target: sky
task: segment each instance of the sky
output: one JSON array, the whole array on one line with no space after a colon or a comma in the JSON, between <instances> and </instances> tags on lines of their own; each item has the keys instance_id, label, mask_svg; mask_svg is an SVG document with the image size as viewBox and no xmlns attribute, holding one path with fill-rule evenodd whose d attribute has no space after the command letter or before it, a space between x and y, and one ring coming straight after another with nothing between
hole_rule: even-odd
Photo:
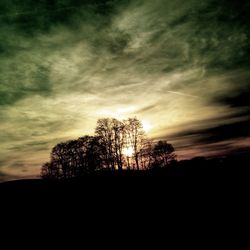
<instances>
[{"instance_id":1,"label":"sky","mask_svg":"<svg viewBox=\"0 0 250 250\"><path fill-rule=\"evenodd\" d=\"M101 0L0 0L0 180L35 177L39 175L41 165L49 159L51 148L56 144L63 141L77 138L86 134L93 135L97 118L112 117L123 119L136 116L149 128L148 136L155 139L166 139L175 146L179 159L186 159L202 155L209 157L248 153L250 148L250 24L248 20L250 13L250 1L220 0L187 0Z\"/></svg>"}]
</instances>

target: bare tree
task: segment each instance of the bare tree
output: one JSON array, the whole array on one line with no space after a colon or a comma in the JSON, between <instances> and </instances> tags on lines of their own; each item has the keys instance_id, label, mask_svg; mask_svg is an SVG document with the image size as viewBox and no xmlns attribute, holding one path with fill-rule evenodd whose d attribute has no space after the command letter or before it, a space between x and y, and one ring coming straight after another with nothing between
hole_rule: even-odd
<instances>
[{"instance_id":1,"label":"bare tree","mask_svg":"<svg viewBox=\"0 0 250 250\"><path fill-rule=\"evenodd\" d=\"M108 118L103 118L105 119L100 119L97 121L97 125L95 131L96 136L97 136L100 138L101 142L105 148L105 160L107 168L114 170L115 168L114 150L114 146L113 145L114 141L113 126L112 119Z\"/></svg>"},{"instance_id":2,"label":"bare tree","mask_svg":"<svg viewBox=\"0 0 250 250\"><path fill-rule=\"evenodd\" d=\"M153 144L152 140L146 139L144 139L142 145L141 149L140 150L139 156L140 162L140 167L145 170L150 169L151 165L153 162Z\"/></svg>"},{"instance_id":3,"label":"bare tree","mask_svg":"<svg viewBox=\"0 0 250 250\"><path fill-rule=\"evenodd\" d=\"M133 150L134 159L135 161L137 170L141 169L140 168L139 159L139 154L143 144L143 140L145 133L143 129L142 123L136 118L129 118L129 119L124 121L126 130L127 142L132 148Z\"/></svg>"},{"instance_id":4,"label":"bare tree","mask_svg":"<svg viewBox=\"0 0 250 250\"><path fill-rule=\"evenodd\" d=\"M145 137L145 135L142 124L137 118L131 118L121 121L114 119L106 118L98 120L95 132L96 136L85 136L76 140L72 140L58 144L52 149L50 162L43 165L41 171L41 176L44 178L62 178L64 179L83 176L105 168L122 170L126 166L128 170L131 168L139 170L145 170L154 167L163 167L168 165L175 157L173 146L165 141L158 141L154 147L153 142Z\"/></svg>"},{"instance_id":5,"label":"bare tree","mask_svg":"<svg viewBox=\"0 0 250 250\"><path fill-rule=\"evenodd\" d=\"M124 134L125 126L122 122L117 120L118 119L112 119L112 126L114 141L113 139L113 144L115 156L116 161L118 169L118 170L122 170L123 168L123 156L124 138Z\"/></svg>"}]
</instances>

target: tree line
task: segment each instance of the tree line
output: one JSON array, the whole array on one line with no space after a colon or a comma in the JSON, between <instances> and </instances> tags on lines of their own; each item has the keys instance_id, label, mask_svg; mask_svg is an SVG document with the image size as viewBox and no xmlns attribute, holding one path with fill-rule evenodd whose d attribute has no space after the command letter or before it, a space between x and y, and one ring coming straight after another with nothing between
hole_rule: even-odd
<instances>
[{"instance_id":1,"label":"tree line","mask_svg":"<svg viewBox=\"0 0 250 250\"><path fill-rule=\"evenodd\" d=\"M91 174L100 170L120 170L146 170L154 168L167 166L171 161L175 160L174 147L166 141L162 141L154 142L147 138L141 122L136 118L131 118L122 121L112 118L104 118L98 120L95 130L95 136L90 136L86 135L75 140L60 143L53 147L51 152L50 161L44 164L41 169L41 174L42 178L57 179L67 179L77 177L81 177L87 174Z\"/></svg>"}]
</instances>

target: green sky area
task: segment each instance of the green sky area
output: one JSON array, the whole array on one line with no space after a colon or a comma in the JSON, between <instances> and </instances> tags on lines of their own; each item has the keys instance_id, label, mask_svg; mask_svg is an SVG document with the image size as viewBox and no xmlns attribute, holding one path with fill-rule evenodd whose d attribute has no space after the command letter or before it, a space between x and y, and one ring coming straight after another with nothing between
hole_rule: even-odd
<instances>
[{"instance_id":1,"label":"green sky area","mask_svg":"<svg viewBox=\"0 0 250 250\"><path fill-rule=\"evenodd\" d=\"M179 0L99 0L0 0L0 180L38 176L41 164L48 160L51 149L56 143L88 134L93 134L97 119L104 117L115 117L119 119L136 116L151 128L148 132L150 138L167 139L175 146L180 159L203 155L207 156L224 155L250 148L249 114L250 116L250 24L248 20L250 13L250 1L220 0L191 0L187 1Z\"/></svg>"}]
</instances>

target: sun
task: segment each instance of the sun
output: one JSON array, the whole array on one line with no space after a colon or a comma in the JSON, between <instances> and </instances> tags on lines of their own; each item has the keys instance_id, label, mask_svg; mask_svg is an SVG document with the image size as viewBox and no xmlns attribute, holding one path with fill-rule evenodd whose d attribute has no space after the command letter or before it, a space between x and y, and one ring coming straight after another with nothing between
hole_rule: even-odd
<instances>
[{"instance_id":1,"label":"sun","mask_svg":"<svg viewBox=\"0 0 250 250\"><path fill-rule=\"evenodd\" d=\"M145 132L148 132L152 130L152 126L150 122L146 121L142 121L142 125Z\"/></svg>"},{"instance_id":2,"label":"sun","mask_svg":"<svg viewBox=\"0 0 250 250\"><path fill-rule=\"evenodd\" d=\"M123 149L123 154L128 157L132 157L134 153L134 151L131 145L130 147L126 148Z\"/></svg>"}]
</instances>

